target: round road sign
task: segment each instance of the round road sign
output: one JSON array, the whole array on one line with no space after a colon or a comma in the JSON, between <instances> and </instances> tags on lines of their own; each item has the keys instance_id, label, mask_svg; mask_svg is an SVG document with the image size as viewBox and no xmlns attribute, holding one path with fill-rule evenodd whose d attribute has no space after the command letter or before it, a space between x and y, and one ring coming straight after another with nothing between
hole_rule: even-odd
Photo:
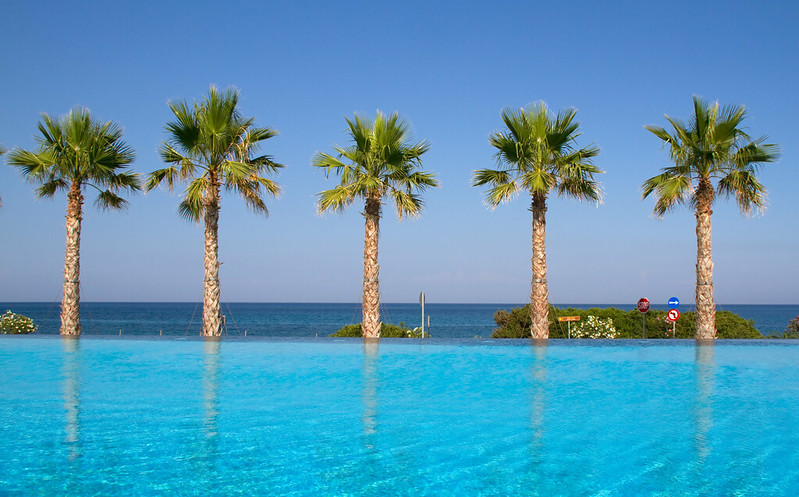
<instances>
[{"instance_id":1,"label":"round road sign","mask_svg":"<svg viewBox=\"0 0 799 497\"><path fill-rule=\"evenodd\" d=\"M679 300L677 297L673 297L668 300L668 305L670 309L676 309L679 305Z\"/></svg>"},{"instance_id":2,"label":"round road sign","mask_svg":"<svg viewBox=\"0 0 799 497\"><path fill-rule=\"evenodd\" d=\"M667 316L667 317L670 321L675 322L678 320L680 314L678 310L676 309L672 309L668 311Z\"/></svg>"},{"instance_id":3,"label":"round road sign","mask_svg":"<svg viewBox=\"0 0 799 497\"><path fill-rule=\"evenodd\" d=\"M645 313L649 311L650 305L649 300L646 298L642 298L637 302L637 307L640 312Z\"/></svg>"}]
</instances>

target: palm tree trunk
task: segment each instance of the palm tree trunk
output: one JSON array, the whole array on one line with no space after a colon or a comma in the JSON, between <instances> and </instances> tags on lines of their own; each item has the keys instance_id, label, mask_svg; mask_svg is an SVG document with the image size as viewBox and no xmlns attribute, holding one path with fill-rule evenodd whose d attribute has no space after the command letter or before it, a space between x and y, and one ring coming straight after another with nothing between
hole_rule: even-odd
<instances>
[{"instance_id":1,"label":"palm tree trunk","mask_svg":"<svg viewBox=\"0 0 799 497\"><path fill-rule=\"evenodd\" d=\"M71 185L68 195L68 203L66 221L66 245L64 269L64 281L61 311L61 322L60 335L77 336L81 334L80 315L80 285L79 281L80 269L80 239L83 197L81 190L81 185L79 181L75 181Z\"/></svg>"},{"instance_id":2,"label":"palm tree trunk","mask_svg":"<svg viewBox=\"0 0 799 497\"><path fill-rule=\"evenodd\" d=\"M217 177L212 172L206 198L206 203L204 211L205 234L204 261L205 274L204 285L203 316L203 336L221 336L220 292L218 246L219 194L219 186Z\"/></svg>"},{"instance_id":3,"label":"palm tree trunk","mask_svg":"<svg viewBox=\"0 0 799 497\"><path fill-rule=\"evenodd\" d=\"M713 295L713 266L711 240L711 220L714 191L709 179L700 179L696 194L697 200L696 217L697 223L696 228L697 246L696 285L696 340L711 340L716 338L715 319L715 307Z\"/></svg>"},{"instance_id":4,"label":"palm tree trunk","mask_svg":"<svg viewBox=\"0 0 799 497\"><path fill-rule=\"evenodd\" d=\"M378 254L379 232L379 222L381 214L381 203L379 197L369 196L366 201L364 216L365 216L364 261L364 271L362 305L363 314L362 319L363 338L379 338L381 329L379 309L379 273Z\"/></svg>"},{"instance_id":5,"label":"palm tree trunk","mask_svg":"<svg viewBox=\"0 0 799 497\"><path fill-rule=\"evenodd\" d=\"M545 242L546 234L546 195L535 193L533 197L531 209L533 215L532 232L532 265L533 277L531 293L531 306L530 310L531 322L531 335L533 339L549 339L548 304L547 271Z\"/></svg>"}]
</instances>

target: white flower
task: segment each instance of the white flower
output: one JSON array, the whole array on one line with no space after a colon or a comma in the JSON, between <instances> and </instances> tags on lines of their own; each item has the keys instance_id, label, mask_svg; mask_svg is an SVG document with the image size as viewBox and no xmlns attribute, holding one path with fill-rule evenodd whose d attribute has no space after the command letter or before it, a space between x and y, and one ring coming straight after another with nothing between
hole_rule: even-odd
<instances>
[{"instance_id":1,"label":"white flower","mask_svg":"<svg viewBox=\"0 0 799 497\"><path fill-rule=\"evenodd\" d=\"M573 329L572 334L573 338L608 339L612 339L617 338L618 334L613 324L612 318L608 318L603 320L595 316L589 315L585 322L581 322Z\"/></svg>"}]
</instances>

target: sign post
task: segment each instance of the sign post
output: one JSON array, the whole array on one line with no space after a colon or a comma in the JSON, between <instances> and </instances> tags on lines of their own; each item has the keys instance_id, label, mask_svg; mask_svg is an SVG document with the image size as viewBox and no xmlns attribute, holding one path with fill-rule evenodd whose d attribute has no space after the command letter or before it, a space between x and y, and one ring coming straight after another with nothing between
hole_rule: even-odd
<instances>
[{"instance_id":1,"label":"sign post","mask_svg":"<svg viewBox=\"0 0 799 497\"><path fill-rule=\"evenodd\" d=\"M667 315L667 319L671 320L673 324L673 338L676 338L676 322L679 317L679 312L677 309L680 303L678 297L673 297L669 299L668 304L670 310Z\"/></svg>"},{"instance_id":2,"label":"sign post","mask_svg":"<svg viewBox=\"0 0 799 497\"><path fill-rule=\"evenodd\" d=\"M645 316L648 311L650 307L649 299L645 298L640 298L637 304L637 309L641 312L642 316L642 334L644 340L646 338L645 331Z\"/></svg>"},{"instance_id":3,"label":"sign post","mask_svg":"<svg viewBox=\"0 0 799 497\"><path fill-rule=\"evenodd\" d=\"M419 302L421 306L422 319L421 324L421 337L424 338L425 322L425 314L424 310L425 300L425 296L424 292L420 292Z\"/></svg>"},{"instance_id":4,"label":"sign post","mask_svg":"<svg viewBox=\"0 0 799 497\"><path fill-rule=\"evenodd\" d=\"M667 314L667 319L669 319L673 324L673 338L676 338L676 322L678 319L680 314L678 310L676 309L670 309Z\"/></svg>"},{"instance_id":5,"label":"sign post","mask_svg":"<svg viewBox=\"0 0 799 497\"><path fill-rule=\"evenodd\" d=\"M567 322L568 332L568 337L570 340L570 323L580 321L580 316L566 316L564 317L559 317L557 318L559 322Z\"/></svg>"}]
</instances>

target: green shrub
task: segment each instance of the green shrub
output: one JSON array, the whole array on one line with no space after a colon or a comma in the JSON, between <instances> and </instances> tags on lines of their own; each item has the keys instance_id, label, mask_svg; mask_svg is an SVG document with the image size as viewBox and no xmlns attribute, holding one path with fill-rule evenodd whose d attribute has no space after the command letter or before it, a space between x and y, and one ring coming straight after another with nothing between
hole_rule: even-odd
<instances>
[{"instance_id":1,"label":"green shrub","mask_svg":"<svg viewBox=\"0 0 799 497\"><path fill-rule=\"evenodd\" d=\"M31 318L22 315L14 314L9 310L0 317L0 333L5 334L26 334L36 332L37 327Z\"/></svg>"},{"instance_id":2,"label":"green shrub","mask_svg":"<svg viewBox=\"0 0 799 497\"><path fill-rule=\"evenodd\" d=\"M381 331L380 336L386 338L423 338L421 327L411 329L406 327L404 322L401 322L400 325L396 325L388 323L381 323ZM334 333L329 336L333 337L362 337L363 335L361 324L354 324L350 325L346 325ZM429 338L430 334L424 331L424 338Z\"/></svg>"},{"instance_id":3,"label":"green shrub","mask_svg":"<svg viewBox=\"0 0 799 497\"><path fill-rule=\"evenodd\" d=\"M616 331L616 338L625 339L642 338L642 318L645 322L647 338L672 338L672 323L666 319L666 311L653 309L643 315L635 309L628 311L615 308L592 308L586 309L568 308L564 309L551 307L549 315L549 338L568 338L568 323L557 321L557 317L572 316L580 316L580 323L586 323L591 315L600 322L610 319ZM529 314L529 305L508 310L498 310L493 317L497 325L492 334L491 338L529 338L531 322ZM716 326L719 338L762 338L760 332L755 328L753 320L747 320L729 311L716 311ZM694 312L686 312L681 314L674 329L674 338L693 339L696 332ZM571 323L572 337L581 324Z\"/></svg>"}]
</instances>

